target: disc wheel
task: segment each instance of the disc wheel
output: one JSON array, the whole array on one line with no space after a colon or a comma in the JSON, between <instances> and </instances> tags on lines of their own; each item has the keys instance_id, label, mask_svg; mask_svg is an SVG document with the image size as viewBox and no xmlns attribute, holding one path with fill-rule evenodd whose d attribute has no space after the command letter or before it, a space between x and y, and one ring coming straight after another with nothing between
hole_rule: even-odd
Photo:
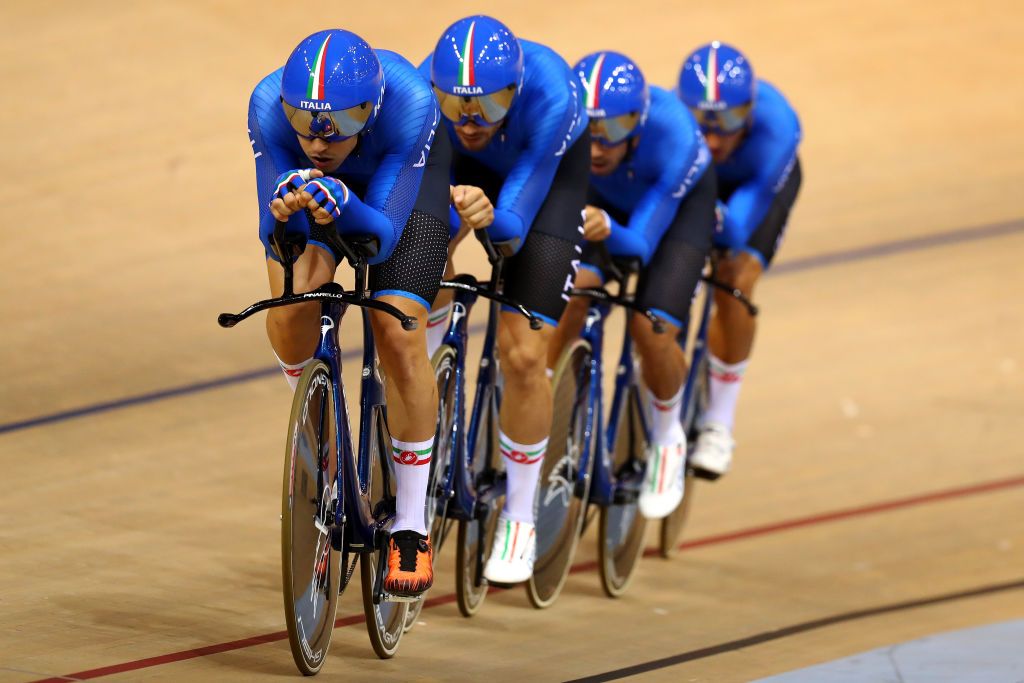
<instances>
[{"instance_id":1,"label":"disc wheel","mask_svg":"<svg viewBox=\"0 0 1024 683\"><path fill-rule=\"evenodd\" d=\"M539 480L536 514L537 548L533 574L527 582L527 592L531 604L538 609L549 607L558 597L567 579L583 525L590 478L580 478L580 460L585 444L588 417L587 412L590 388L590 346L586 341L576 340L563 353L556 366L552 381L554 402L552 429Z\"/></svg>"},{"instance_id":2,"label":"disc wheel","mask_svg":"<svg viewBox=\"0 0 1024 683\"><path fill-rule=\"evenodd\" d=\"M282 496L281 541L284 606L290 647L295 664L303 675L314 675L320 671L328 651L334 626L342 571L338 544L333 541L341 536L341 529L334 526L334 513L337 503L336 404L328 365L316 360L304 369L294 395L285 454Z\"/></svg>"},{"instance_id":3,"label":"disc wheel","mask_svg":"<svg viewBox=\"0 0 1024 683\"><path fill-rule=\"evenodd\" d=\"M387 556L379 551L362 553L359 561L363 604L368 634L375 653L382 659L392 658L398 648L405 625L410 602L384 601L374 604L374 594L375 582L378 575L378 564ZM382 415L378 410L375 420L375 427L367 454L371 458L368 470L371 481L362 483L370 496L370 508L378 519L395 511L395 482L391 457L385 457L390 443Z\"/></svg>"},{"instance_id":4,"label":"disc wheel","mask_svg":"<svg viewBox=\"0 0 1024 683\"><path fill-rule=\"evenodd\" d=\"M439 555L451 523L445 516L449 499L445 484L450 466L456 385L455 352L450 346L441 346L434 355L433 366L439 400L437 425L427 490L425 518L435 560ZM418 620L423 607L426 594L423 599L410 603L404 627L405 632L411 630Z\"/></svg>"},{"instance_id":5,"label":"disc wheel","mask_svg":"<svg viewBox=\"0 0 1024 683\"><path fill-rule=\"evenodd\" d=\"M613 456L613 469L616 480L616 496L611 504L601 508L598 535L599 566L603 589L609 597L619 597L624 593L630 582L644 550L646 519L639 513L638 504L639 491L643 481L644 453L646 442L636 387L630 389L630 395L626 407L621 413Z\"/></svg>"}]
</instances>

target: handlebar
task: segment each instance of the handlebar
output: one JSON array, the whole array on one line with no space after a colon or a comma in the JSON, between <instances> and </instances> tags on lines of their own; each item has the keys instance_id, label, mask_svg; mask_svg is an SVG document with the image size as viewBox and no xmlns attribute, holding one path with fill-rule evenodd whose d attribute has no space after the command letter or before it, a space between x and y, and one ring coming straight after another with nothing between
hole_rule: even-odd
<instances>
[{"instance_id":1,"label":"handlebar","mask_svg":"<svg viewBox=\"0 0 1024 683\"><path fill-rule=\"evenodd\" d=\"M266 309L313 301L331 301L381 311L398 319L406 331L416 330L418 323L416 318L403 314L397 307L385 302L367 298L362 291L345 291L338 283L330 282L312 291L300 294L285 294L280 297L258 301L237 314L223 313L218 316L218 325L229 328L257 313Z\"/></svg>"},{"instance_id":2,"label":"handlebar","mask_svg":"<svg viewBox=\"0 0 1024 683\"><path fill-rule=\"evenodd\" d=\"M748 299L738 288L734 288L717 280L710 276L702 276L701 281L716 289L724 292L733 297L743 305L751 317L756 317L759 312L759 308Z\"/></svg>"},{"instance_id":3,"label":"handlebar","mask_svg":"<svg viewBox=\"0 0 1024 683\"><path fill-rule=\"evenodd\" d=\"M459 289L471 292L480 297L491 300L515 310L529 320L531 330L539 330L543 325L543 321L523 306L492 289L469 274L461 274L456 276L453 281L441 281L441 287L448 289Z\"/></svg>"},{"instance_id":4,"label":"handlebar","mask_svg":"<svg viewBox=\"0 0 1024 683\"><path fill-rule=\"evenodd\" d=\"M650 321L656 334L662 334L665 330L664 320L651 310L636 303L632 297L617 296L613 295L604 288L575 288L569 293L573 296L584 296L628 309L642 314Z\"/></svg>"},{"instance_id":5,"label":"handlebar","mask_svg":"<svg viewBox=\"0 0 1024 683\"><path fill-rule=\"evenodd\" d=\"M416 329L418 324L416 318L406 315L392 305L368 298L365 289L367 263L365 259L376 254L380 245L376 238L355 236L343 237L334 230L329 231L328 246L348 260L355 271L355 289L348 293L338 283L330 282L310 292L295 294L293 287L293 265L305 246L301 241L294 239L288 231L286 222L276 221L274 231L271 237L271 245L284 270L284 286L282 296L256 302L237 314L223 313L218 316L218 324L228 329L256 313L267 309L312 301L331 301L381 311L399 320L403 328L408 331Z\"/></svg>"}]
</instances>

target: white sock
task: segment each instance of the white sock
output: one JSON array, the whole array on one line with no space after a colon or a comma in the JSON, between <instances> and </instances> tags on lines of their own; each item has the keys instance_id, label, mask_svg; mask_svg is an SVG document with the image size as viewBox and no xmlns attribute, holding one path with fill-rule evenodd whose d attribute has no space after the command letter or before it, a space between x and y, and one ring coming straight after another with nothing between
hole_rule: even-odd
<instances>
[{"instance_id":1,"label":"white sock","mask_svg":"<svg viewBox=\"0 0 1024 683\"><path fill-rule=\"evenodd\" d=\"M448 327L448 320L453 304L449 304L431 311L428 316L426 331L428 358L432 358L435 351L439 348L442 343Z\"/></svg>"},{"instance_id":2,"label":"white sock","mask_svg":"<svg viewBox=\"0 0 1024 683\"><path fill-rule=\"evenodd\" d=\"M520 444L511 440L503 431L499 430L499 448L504 460L507 476L506 496L503 513L510 520L534 524L534 506L539 476L548 442L547 438L535 444Z\"/></svg>"},{"instance_id":3,"label":"white sock","mask_svg":"<svg viewBox=\"0 0 1024 683\"><path fill-rule=\"evenodd\" d=\"M704 423L714 422L726 426L731 432L733 427L735 410L742 382L743 375L748 363L747 359L734 364L727 364L709 353L710 369L710 398L709 405L704 415Z\"/></svg>"},{"instance_id":4,"label":"white sock","mask_svg":"<svg viewBox=\"0 0 1024 683\"><path fill-rule=\"evenodd\" d=\"M303 370L309 363L313 361L313 357L294 365L285 363L277 356L275 351L275 356L285 376L285 378L294 393Z\"/></svg>"},{"instance_id":5,"label":"white sock","mask_svg":"<svg viewBox=\"0 0 1024 683\"><path fill-rule=\"evenodd\" d=\"M686 439L680 420L680 406L685 384L679 388L674 396L666 400L658 399L648 388L647 395L651 428L651 440L653 444L660 446L672 446L681 442L685 443Z\"/></svg>"},{"instance_id":6,"label":"white sock","mask_svg":"<svg viewBox=\"0 0 1024 683\"><path fill-rule=\"evenodd\" d=\"M392 438L392 456L397 483L396 506L396 516L392 531L411 530L426 536L426 497L434 439L418 442L405 442Z\"/></svg>"}]
</instances>

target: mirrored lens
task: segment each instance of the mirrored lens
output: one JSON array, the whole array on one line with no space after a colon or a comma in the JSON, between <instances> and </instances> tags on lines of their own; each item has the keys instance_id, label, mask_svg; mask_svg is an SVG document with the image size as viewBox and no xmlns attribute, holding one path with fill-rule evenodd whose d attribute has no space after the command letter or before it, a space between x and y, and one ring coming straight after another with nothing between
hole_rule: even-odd
<instances>
[{"instance_id":1,"label":"mirrored lens","mask_svg":"<svg viewBox=\"0 0 1024 683\"><path fill-rule=\"evenodd\" d=\"M314 112L293 107L285 102L281 102L287 119L297 134L308 139L320 137L328 141L339 141L352 137L363 130L373 110L372 102L365 102L345 110Z\"/></svg>"},{"instance_id":2,"label":"mirrored lens","mask_svg":"<svg viewBox=\"0 0 1024 683\"><path fill-rule=\"evenodd\" d=\"M450 94L440 90L435 85L434 89L443 115L449 120L459 125L472 121L480 125L494 125L503 120L507 115L515 94L515 87L511 86L490 94L475 96L464 96Z\"/></svg>"},{"instance_id":3,"label":"mirrored lens","mask_svg":"<svg viewBox=\"0 0 1024 683\"><path fill-rule=\"evenodd\" d=\"M728 134L736 132L746 125L752 108L752 102L744 105L718 111L698 109L690 109L702 129Z\"/></svg>"},{"instance_id":4,"label":"mirrored lens","mask_svg":"<svg viewBox=\"0 0 1024 683\"><path fill-rule=\"evenodd\" d=\"M592 137L610 144L618 144L627 138L633 133L640 121L639 111L614 117L602 118L590 118L590 131Z\"/></svg>"}]
</instances>

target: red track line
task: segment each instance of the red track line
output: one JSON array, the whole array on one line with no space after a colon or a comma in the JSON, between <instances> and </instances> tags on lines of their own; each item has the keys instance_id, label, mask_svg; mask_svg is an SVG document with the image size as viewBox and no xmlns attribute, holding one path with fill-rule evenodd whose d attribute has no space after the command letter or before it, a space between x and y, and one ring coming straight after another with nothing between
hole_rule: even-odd
<instances>
[{"instance_id":1,"label":"red track line","mask_svg":"<svg viewBox=\"0 0 1024 683\"><path fill-rule=\"evenodd\" d=\"M683 541L678 547L684 549L730 542L792 529L868 515L929 503L1024 486L1024 476L1014 477L850 508L782 521L770 524ZM84 680L157 666L279 641L287 639L287 631L271 633L108 666L40 680L32 683L58 683L70 680ZM456 594L452 593L426 599L424 609L452 603L457 600ZM356 615L335 620L336 628L365 623L365 615ZM595 561L574 564L569 573L593 571L599 564ZM659 550L650 548L644 551L645 556L657 555Z\"/></svg>"}]
</instances>

